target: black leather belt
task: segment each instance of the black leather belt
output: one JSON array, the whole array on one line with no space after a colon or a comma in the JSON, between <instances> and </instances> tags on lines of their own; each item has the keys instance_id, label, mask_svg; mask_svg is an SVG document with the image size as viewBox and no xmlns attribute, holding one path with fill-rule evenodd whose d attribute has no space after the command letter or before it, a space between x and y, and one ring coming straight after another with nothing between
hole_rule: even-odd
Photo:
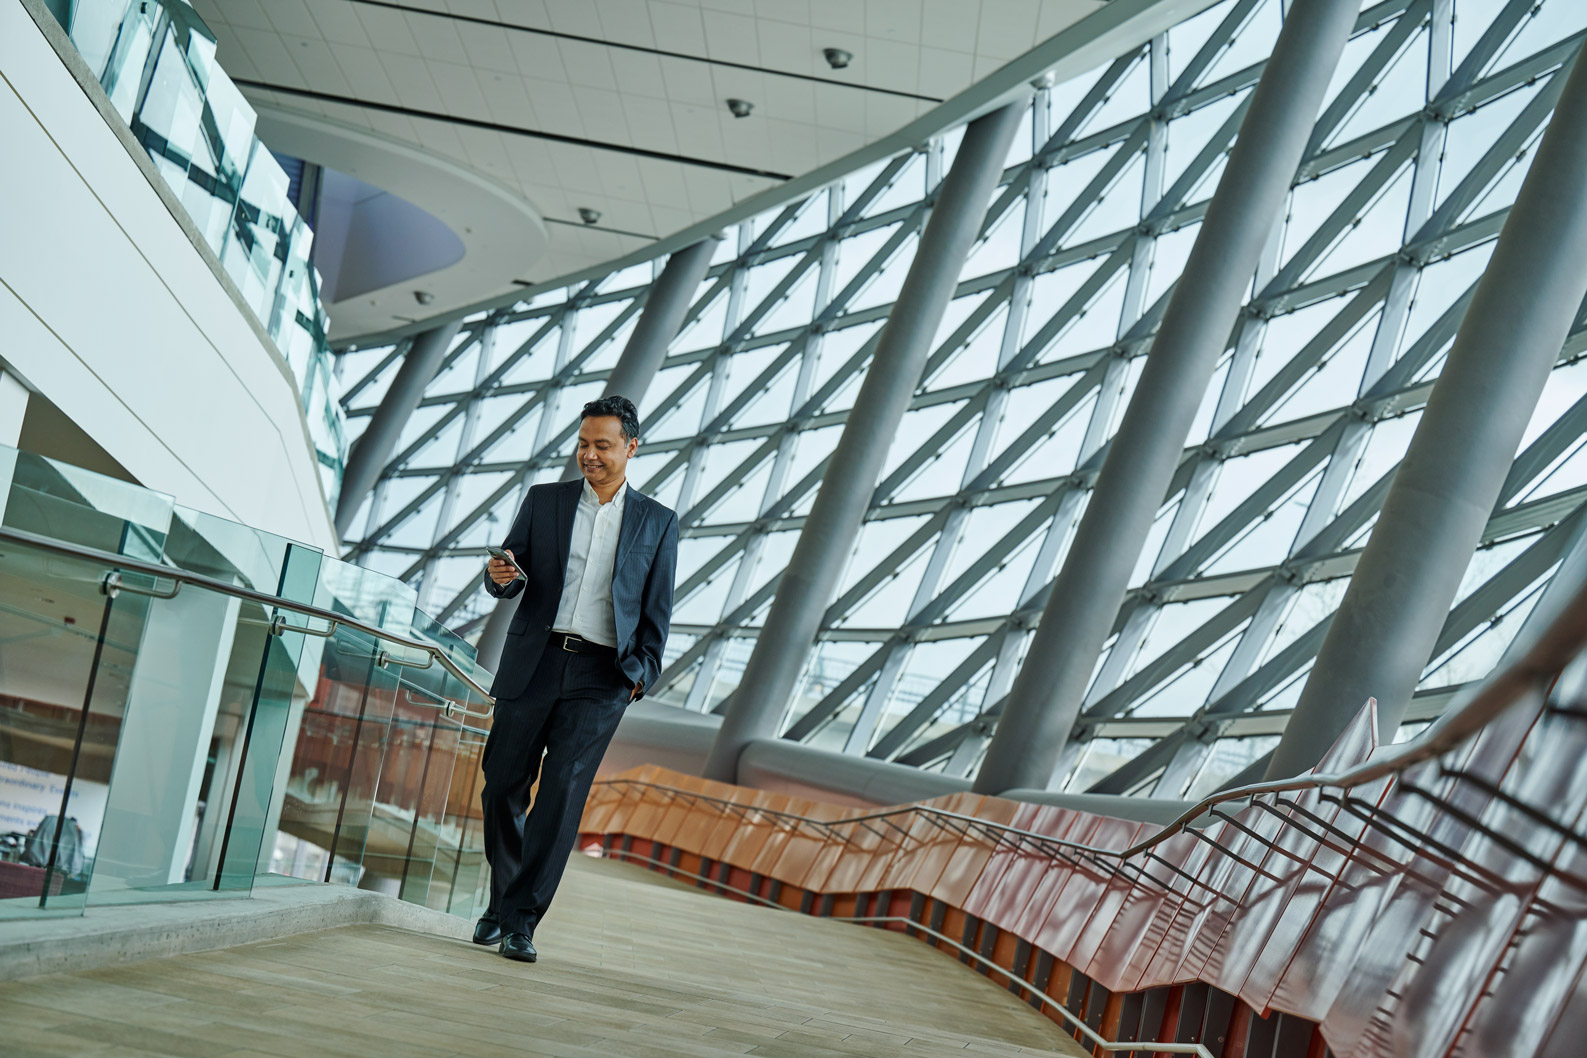
<instances>
[{"instance_id":1,"label":"black leather belt","mask_svg":"<svg viewBox=\"0 0 1587 1058\"><path fill-rule=\"evenodd\" d=\"M615 658L617 652L615 647L603 645L586 639L578 635L559 632L552 632L552 641L558 644L562 650L577 654L605 656Z\"/></svg>"}]
</instances>

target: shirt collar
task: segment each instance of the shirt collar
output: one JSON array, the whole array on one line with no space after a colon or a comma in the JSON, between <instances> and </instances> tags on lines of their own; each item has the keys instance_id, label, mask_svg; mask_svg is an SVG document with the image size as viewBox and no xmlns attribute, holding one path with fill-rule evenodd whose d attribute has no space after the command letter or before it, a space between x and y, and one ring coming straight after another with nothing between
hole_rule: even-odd
<instances>
[{"instance_id":1,"label":"shirt collar","mask_svg":"<svg viewBox=\"0 0 1587 1058\"><path fill-rule=\"evenodd\" d=\"M612 503L616 512L621 513L624 509L626 497L630 487L626 480L613 496ZM598 509L601 505L598 495L590 484L587 479L583 479L581 495Z\"/></svg>"}]
</instances>

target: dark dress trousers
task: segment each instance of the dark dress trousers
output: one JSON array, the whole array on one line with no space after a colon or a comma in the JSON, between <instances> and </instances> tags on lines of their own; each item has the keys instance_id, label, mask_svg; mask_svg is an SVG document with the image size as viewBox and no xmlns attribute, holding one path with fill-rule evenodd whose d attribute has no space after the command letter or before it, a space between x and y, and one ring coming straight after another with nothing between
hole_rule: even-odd
<instances>
[{"instance_id":1,"label":"dark dress trousers","mask_svg":"<svg viewBox=\"0 0 1587 1058\"><path fill-rule=\"evenodd\" d=\"M611 583L617 642L615 651L576 653L565 650L565 637L552 632L562 593L576 512L584 484L582 480L531 487L502 546L512 552L525 578L499 588L485 575L486 590L501 598L521 597L512 619L492 689L498 705L482 759L485 785L482 795L485 850L493 875L489 912L510 932L532 933L548 907L577 837L577 828L593 777L637 682L651 688L659 676L671 615L677 547L677 517L672 510L630 488L624 502ZM528 795L538 776L539 787L530 808Z\"/></svg>"}]
</instances>

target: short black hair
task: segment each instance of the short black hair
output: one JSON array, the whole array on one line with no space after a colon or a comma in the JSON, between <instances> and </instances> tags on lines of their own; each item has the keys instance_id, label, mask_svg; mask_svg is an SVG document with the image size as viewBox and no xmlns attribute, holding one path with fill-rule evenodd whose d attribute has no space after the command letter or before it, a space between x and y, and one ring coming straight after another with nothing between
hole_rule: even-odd
<instances>
[{"instance_id":1,"label":"short black hair","mask_svg":"<svg viewBox=\"0 0 1587 1058\"><path fill-rule=\"evenodd\" d=\"M640 427L637 409L633 402L624 396L613 394L585 403L581 413L581 419L610 416L619 418L622 438L625 442L639 437Z\"/></svg>"}]
</instances>

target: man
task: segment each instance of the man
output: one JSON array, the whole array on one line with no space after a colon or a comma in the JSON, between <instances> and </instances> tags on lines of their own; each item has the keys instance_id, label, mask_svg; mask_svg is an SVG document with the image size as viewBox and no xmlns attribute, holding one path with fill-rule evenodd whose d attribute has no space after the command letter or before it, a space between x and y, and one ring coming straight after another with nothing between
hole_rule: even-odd
<instances>
[{"instance_id":1,"label":"man","mask_svg":"<svg viewBox=\"0 0 1587 1058\"><path fill-rule=\"evenodd\" d=\"M672 609L678 533L676 513L626 485L626 466L638 449L639 423L635 405L613 394L583 407L576 459L583 479L530 487L503 545L510 562L493 556L483 577L487 591L500 598L522 597L510 624L491 694L497 699L494 723L483 753L485 852L492 871L491 902L475 929L475 944L498 944L502 956L534 963L533 931L547 910L576 840L578 825L595 771L627 705L658 679ZM526 822L525 811L537 775L540 783Z\"/></svg>"}]
</instances>

